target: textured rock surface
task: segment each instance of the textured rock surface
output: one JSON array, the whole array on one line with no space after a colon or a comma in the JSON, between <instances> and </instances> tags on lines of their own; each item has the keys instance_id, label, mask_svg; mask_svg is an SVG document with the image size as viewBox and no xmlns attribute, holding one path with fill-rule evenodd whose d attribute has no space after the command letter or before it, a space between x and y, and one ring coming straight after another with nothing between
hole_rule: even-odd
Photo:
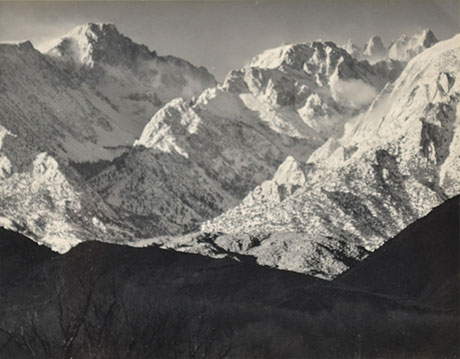
<instances>
[{"instance_id":1,"label":"textured rock surface","mask_svg":"<svg viewBox=\"0 0 460 359\"><path fill-rule=\"evenodd\" d=\"M41 152L26 143L22 139L12 135L0 126L0 161L1 165L0 176L0 222L4 227L20 231L39 242L45 244L58 251L66 251L81 241L82 238L104 240L108 235L113 236L115 241L125 241L132 237L130 230L121 225L118 215L93 191L86 185L82 179L74 170L59 163L56 159L45 152Z\"/></svg>"},{"instance_id":2,"label":"textured rock surface","mask_svg":"<svg viewBox=\"0 0 460 359\"><path fill-rule=\"evenodd\" d=\"M54 154L63 159L81 160L110 159L118 152L108 149L115 146L133 143L134 136L124 131L117 126L116 122L121 119L119 114L105 101L90 91L77 74L66 71L52 59L34 49L28 41L19 45L5 44L0 45L0 107L2 112L0 124L14 135L18 135L29 145Z\"/></svg>"},{"instance_id":3,"label":"textured rock surface","mask_svg":"<svg viewBox=\"0 0 460 359\"><path fill-rule=\"evenodd\" d=\"M460 118L458 111L460 95L458 78L460 65L460 39L458 36L442 42L413 59L393 86L382 93L367 113L350 122L343 137L338 140L331 140L311 156L304 173L307 182L289 196L280 201L278 196L259 196L268 185L264 184L246 198L251 198L215 219L204 224L201 230L208 232L240 233L277 232L307 232L313 241L359 243L369 250L373 250L418 218L424 215L448 197L459 192L458 168L459 156L458 129ZM265 251L258 252L258 260L262 262L272 261L292 270L291 263L283 263L283 254L288 258L298 253L298 247L291 245L282 247L280 256L278 246L267 246ZM276 186L276 178L270 186Z\"/></svg>"},{"instance_id":4,"label":"textured rock surface","mask_svg":"<svg viewBox=\"0 0 460 359\"><path fill-rule=\"evenodd\" d=\"M141 246L152 242L167 248L216 256L254 255L260 263L329 279L339 274L442 201L459 193L458 75L459 61L459 37L435 45L410 61L400 77L405 62L386 59L371 65L368 61L361 61L333 43L320 41L279 47L260 54L242 69L231 71L221 86L204 70L172 57L161 57L120 34L112 24L91 24L79 27L59 40L46 56L33 49L30 43L0 46L1 137L0 180L2 222L62 252L84 239L108 240ZM410 57L432 44L431 39L410 53ZM206 233L171 236L201 229ZM375 38L370 52L377 51Z\"/></svg>"},{"instance_id":5,"label":"textured rock surface","mask_svg":"<svg viewBox=\"0 0 460 359\"><path fill-rule=\"evenodd\" d=\"M107 100L110 104L119 114L121 118L117 123L122 129L138 137L151 116L164 104L177 97L188 99L199 94L208 87L215 86L216 82L213 76L203 67L197 67L182 59L172 56L159 56L155 51L151 51L144 45L137 44L127 37L121 34L113 24L90 24L77 27L69 33L57 40L58 44L46 53L72 70L77 72L98 96Z\"/></svg>"},{"instance_id":6,"label":"textured rock surface","mask_svg":"<svg viewBox=\"0 0 460 359\"><path fill-rule=\"evenodd\" d=\"M361 60L366 60L374 64L381 62L398 61L406 63L421 52L437 43L438 41L432 31L428 29L424 29L422 32L411 35L403 35L399 38L391 42L386 48L382 40L379 36L374 36L370 38L363 48L361 48L354 44L350 39L346 44L342 45L342 48L355 58Z\"/></svg>"},{"instance_id":7,"label":"textured rock surface","mask_svg":"<svg viewBox=\"0 0 460 359\"><path fill-rule=\"evenodd\" d=\"M197 68L183 60L168 56L162 57L148 50L145 46L136 44L119 33L113 25L88 24L77 28L70 34L62 39L57 47L44 54L34 49L29 41L18 45L0 44L0 107L2 115L0 124L12 133L20 136L29 144L54 154L63 159L78 162L111 159L118 155L138 137L147 121L162 104L178 96L190 97L201 93L205 88L215 85L215 79L203 68Z\"/></svg>"},{"instance_id":8,"label":"textured rock surface","mask_svg":"<svg viewBox=\"0 0 460 359\"><path fill-rule=\"evenodd\" d=\"M408 61L412 58L426 49L431 47L438 42L433 32L428 29L424 29L421 33L410 36L404 35L392 43L388 51L388 57L392 59L403 61Z\"/></svg>"},{"instance_id":9,"label":"textured rock surface","mask_svg":"<svg viewBox=\"0 0 460 359\"><path fill-rule=\"evenodd\" d=\"M374 67L365 62L359 62L333 43L317 42L285 46L267 51L257 56L244 68L230 72L223 85L206 90L197 98L191 100L175 99L159 110L145 127L133 150L122 160L124 165L114 164L90 180L90 184L105 200L128 220L134 221L143 237L158 234L176 234L198 229L198 224L236 205L256 186L272 177L281 163L289 156L292 160L305 161L311 153L329 138L341 134L346 120L364 110L394 74L388 68ZM295 190L299 183L295 182L283 183L280 189L272 190L282 197ZM347 92L351 89L361 94L354 97Z\"/></svg>"},{"instance_id":10,"label":"textured rock surface","mask_svg":"<svg viewBox=\"0 0 460 359\"><path fill-rule=\"evenodd\" d=\"M365 58L369 60L371 62L377 62L386 58L388 54L388 51L384 45L381 38L378 36L372 36L367 43L364 48L363 54Z\"/></svg>"},{"instance_id":11,"label":"textured rock surface","mask_svg":"<svg viewBox=\"0 0 460 359\"><path fill-rule=\"evenodd\" d=\"M19 44L0 44L0 190L1 196L0 217L6 226L19 230L59 251L65 251L85 237L103 240L112 235L115 241L128 241L135 231L122 223L120 217L83 179L68 163L72 162L110 160L126 150L140 133L143 126L135 121L138 117L145 124L160 104L178 96L189 97L200 93L207 87L215 84L214 78L203 68L197 68L183 60L168 56L162 57L121 35L113 25L88 24L77 28L70 34L59 40L59 44L46 55L34 49L30 42ZM151 99L157 92L162 92L158 101ZM141 104L139 108L131 103Z\"/></svg>"}]
</instances>

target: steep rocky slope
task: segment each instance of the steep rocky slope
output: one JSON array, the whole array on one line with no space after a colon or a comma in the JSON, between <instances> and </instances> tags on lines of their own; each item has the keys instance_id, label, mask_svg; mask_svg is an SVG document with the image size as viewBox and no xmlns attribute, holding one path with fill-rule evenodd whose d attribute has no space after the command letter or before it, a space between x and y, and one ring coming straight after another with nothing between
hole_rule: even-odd
<instances>
[{"instance_id":1,"label":"steep rocky slope","mask_svg":"<svg viewBox=\"0 0 460 359\"><path fill-rule=\"evenodd\" d=\"M368 60L373 63L378 61L383 60L387 57L388 51L384 45L381 38L378 36L372 36L369 40L364 47L362 55Z\"/></svg>"},{"instance_id":2,"label":"steep rocky slope","mask_svg":"<svg viewBox=\"0 0 460 359\"><path fill-rule=\"evenodd\" d=\"M145 123L162 104L178 96L190 97L201 93L205 88L215 85L215 79L203 68L197 68L183 60L168 56L162 57L150 51L143 45L136 44L119 33L112 24L88 24L74 29L72 33L64 37L55 48L44 54L34 49L30 42L0 45L0 108L2 112L1 125L15 135L20 136L29 144L66 160L77 162L111 159L120 154L124 146L130 146L140 134Z\"/></svg>"},{"instance_id":3,"label":"steep rocky slope","mask_svg":"<svg viewBox=\"0 0 460 359\"><path fill-rule=\"evenodd\" d=\"M120 34L113 25L101 24L82 25L58 41L58 45L45 55L35 50L30 42L0 45L0 186L1 200L0 215L5 225L18 230L59 251L65 251L84 238L104 240L109 234L113 239L126 241L132 238L133 228L128 228L121 217L92 189L70 164L80 163L80 168L93 167L101 161L105 163L127 151L141 131L143 126L162 103L178 96L189 97L200 93L209 86L215 85L215 79L203 68L198 68L183 60L169 56L162 57ZM158 101L151 99L160 93Z\"/></svg>"},{"instance_id":4,"label":"steep rocky slope","mask_svg":"<svg viewBox=\"0 0 460 359\"><path fill-rule=\"evenodd\" d=\"M217 85L214 77L203 67L197 67L182 59L172 56L159 56L155 51L151 51L144 45L137 44L119 32L113 24L98 24L90 23L75 28L69 33L56 40L57 44L47 52L49 56L57 60L67 68L78 73L89 87L100 97L107 100L111 106L120 116L113 118L119 127L136 137L138 137L151 116L166 103L177 97L187 99L200 94L204 89Z\"/></svg>"},{"instance_id":5,"label":"steep rocky slope","mask_svg":"<svg viewBox=\"0 0 460 359\"><path fill-rule=\"evenodd\" d=\"M284 46L266 51L252 59L247 66L230 72L223 84L218 85L206 70L170 56L162 57L124 36L112 24L89 24L78 27L58 40L46 54L39 53L29 43L0 46L0 82L2 117L2 156L0 160L3 222L60 251L65 251L84 238L144 243L143 238L197 231L202 222L228 212L201 227L204 232L226 232L228 236L205 237L197 246L209 253L244 252L252 248L261 263L328 277L337 275L441 200L458 192L454 126L458 93L455 78L456 52L447 61L438 50L412 63L392 88L405 63L396 60L376 62L360 61L332 42L317 41ZM161 237L156 241L172 248L181 242L193 252L192 235L186 238ZM412 51L412 42L402 47L413 55L436 41L430 38ZM395 158L402 157L404 169L395 169ZM420 154L414 145L421 137L424 147ZM375 52L378 41L373 39L368 52ZM405 124L393 137L392 130L401 123ZM417 117L424 118L420 136ZM427 56L439 59L428 65ZM423 80L429 98L423 97ZM406 198L418 198L420 203L412 203ZM401 146L401 157L393 147ZM388 119L377 125L384 114ZM313 232L316 240L307 240Z\"/></svg>"},{"instance_id":6,"label":"steep rocky slope","mask_svg":"<svg viewBox=\"0 0 460 359\"><path fill-rule=\"evenodd\" d=\"M342 46L349 54L358 59L362 60L366 60L372 63L398 61L406 63L414 57L426 49L431 47L438 42L438 41L433 32L429 29L424 29L423 31L410 35L404 34L399 38L391 42L388 47L385 46L382 40L379 36L374 36L370 38L363 48L361 48L354 44L350 38L345 45Z\"/></svg>"},{"instance_id":7,"label":"steep rocky slope","mask_svg":"<svg viewBox=\"0 0 460 359\"><path fill-rule=\"evenodd\" d=\"M18 45L0 44L0 106L2 113L0 124L14 135L19 136L29 145L56 155L65 160L84 161L113 158L118 152L109 148L122 145L128 145L134 141L134 136L121 129L115 121L121 117L108 102L90 91L77 74L65 70L54 60L34 49L29 41Z\"/></svg>"},{"instance_id":8,"label":"steep rocky slope","mask_svg":"<svg viewBox=\"0 0 460 359\"><path fill-rule=\"evenodd\" d=\"M365 62L359 62L333 43L316 41L309 43L285 46L267 51L257 56L244 68L230 72L223 84L205 91L198 97L191 100L176 99L168 103L152 117L130 153L92 178L89 183L111 205L129 221L134 221L144 236L179 233L198 228L198 223L213 217L234 206L253 188L273 175L277 168L287 156L306 161L310 154L330 137L340 135L348 119L363 111L387 82L392 80L399 70L381 66L374 67ZM350 95L349 89L354 89L357 96Z\"/></svg>"},{"instance_id":9,"label":"steep rocky slope","mask_svg":"<svg viewBox=\"0 0 460 359\"><path fill-rule=\"evenodd\" d=\"M411 36L403 35L398 39L393 42L389 47L388 52L388 57L392 59L403 61L408 61L412 58L426 49L431 47L438 42L433 32L428 29L424 29L421 33Z\"/></svg>"},{"instance_id":10,"label":"steep rocky slope","mask_svg":"<svg viewBox=\"0 0 460 359\"><path fill-rule=\"evenodd\" d=\"M102 240L109 234L119 240L127 240L132 237L129 229L122 225L117 214L93 191L73 169L60 163L59 159L28 144L21 137L15 136L0 125L0 220L3 226L25 233L30 237L59 251L67 251L72 246L80 242L83 237Z\"/></svg>"},{"instance_id":11,"label":"steep rocky slope","mask_svg":"<svg viewBox=\"0 0 460 359\"><path fill-rule=\"evenodd\" d=\"M277 178L256 188L241 204L202 226L204 232L245 233L263 233L286 232L307 233L311 241L321 243L346 243L354 247L363 246L368 250L373 250L418 218L422 217L448 197L459 194L458 168L459 158L458 128L460 117L458 113L459 99L460 37L456 37L439 43L411 60L396 82L385 89L366 114L359 116L348 124L341 140L330 139L310 157L307 164L292 166L303 171L304 183L298 184L299 175L294 182L287 177L288 196L284 196L286 183L279 183ZM308 272L302 265L308 262L310 246L306 247L306 240L296 240L287 245L282 241L269 241L259 240L257 255L260 262ZM224 248L232 246L231 235L226 243L220 243ZM300 258L294 264L289 258Z\"/></svg>"}]
</instances>

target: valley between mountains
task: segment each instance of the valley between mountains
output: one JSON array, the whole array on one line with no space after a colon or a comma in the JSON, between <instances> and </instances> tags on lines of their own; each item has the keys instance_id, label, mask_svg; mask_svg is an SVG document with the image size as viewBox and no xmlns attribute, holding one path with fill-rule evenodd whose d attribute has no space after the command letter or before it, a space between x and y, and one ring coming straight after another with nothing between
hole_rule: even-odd
<instances>
[{"instance_id":1,"label":"valley between mountains","mask_svg":"<svg viewBox=\"0 0 460 359\"><path fill-rule=\"evenodd\" d=\"M430 30L396 39L387 48L376 35L361 49L350 41L345 46L321 40L278 47L255 56L246 66L231 71L220 84L209 71L177 57L160 55L120 33L114 24L82 24L55 41L55 45L43 54L30 43L0 44L0 222L3 227L20 233L63 254L83 242L91 240L141 247L154 246L219 258L250 257L263 265L332 280L365 259L402 230L460 192L460 104L460 35L439 42Z\"/></svg>"}]
</instances>

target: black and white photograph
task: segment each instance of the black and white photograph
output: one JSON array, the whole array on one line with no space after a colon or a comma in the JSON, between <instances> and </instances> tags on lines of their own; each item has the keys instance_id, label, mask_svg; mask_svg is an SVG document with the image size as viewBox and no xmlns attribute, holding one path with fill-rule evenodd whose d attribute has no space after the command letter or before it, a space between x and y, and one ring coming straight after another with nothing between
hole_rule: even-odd
<instances>
[{"instance_id":1,"label":"black and white photograph","mask_svg":"<svg viewBox=\"0 0 460 359\"><path fill-rule=\"evenodd\" d=\"M460 0L294 0L0 1L0 359L460 359L460 43Z\"/></svg>"}]
</instances>

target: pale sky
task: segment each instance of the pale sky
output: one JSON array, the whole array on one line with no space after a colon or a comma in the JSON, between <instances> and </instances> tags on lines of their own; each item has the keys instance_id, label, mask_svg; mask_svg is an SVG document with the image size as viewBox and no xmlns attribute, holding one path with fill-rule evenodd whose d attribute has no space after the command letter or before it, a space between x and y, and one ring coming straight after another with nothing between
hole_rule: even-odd
<instances>
[{"instance_id":1,"label":"pale sky","mask_svg":"<svg viewBox=\"0 0 460 359\"><path fill-rule=\"evenodd\" d=\"M197 65L204 65L221 81L231 69L242 67L255 55L266 49L289 43L303 42L317 39L330 40L340 44L345 43L349 37L360 46L375 34L380 35L386 45L403 33L411 34L427 27L433 30L438 39L446 39L460 32L459 25L460 8L459 0L290 0L269 1L265 0L249 1L203 1L85 2L81 1L51 2L5 2L0 0L0 42L30 40L37 48L71 30L75 26L90 22L112 22L118 27L119 31L139 43L143 43L161 55L173 55L181 57Z\"/></svg>"}]
</instances>

